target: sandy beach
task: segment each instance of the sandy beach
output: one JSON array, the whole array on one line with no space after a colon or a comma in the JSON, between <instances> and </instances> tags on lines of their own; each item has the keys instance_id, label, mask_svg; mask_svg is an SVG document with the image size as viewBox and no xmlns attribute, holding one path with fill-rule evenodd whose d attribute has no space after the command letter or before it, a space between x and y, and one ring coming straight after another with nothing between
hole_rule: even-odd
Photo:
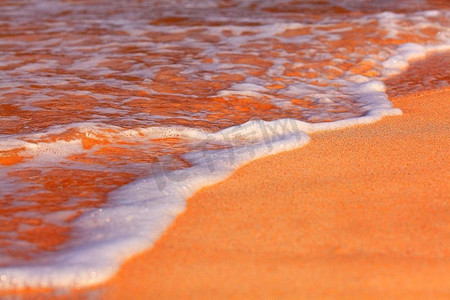
<instances>
[{"instance_id":1,"label":"sandy beach","mask_svg":"<svg viewBox=\"0 0 450 300\"><path fill-rule=\"evenodd\" d=\"M322 298L369 299L444 299L450 297L450 243L449 182L450 108L449 104L450 92L449 87L424 91L419 91L391 99L395 106L403 110L404 116L386 118L375 124L312 135L311 143L300 149L260 159L241 168L225 181L203 189L188 201L188 207L152 249L127 262L113 279L101 286L93 289L57 293L61 298L100 297L108 299L149 299L272 298L313 299ZM387 82L390 94L395 96L395 89L408 81L410 89L421 85L411 82L411 75L428 68L428 73L446 73L441 56L415 65L402 75ZM29 291L24 295L34 297L37 291Z\"/></svg>"},{"instance_id":2,"label":"sandy beach","mask_svg":"<svg viewBox=\"0 0 450 300\"><path fill-rule=\"evenodd\" d=\"M117 275L105 284L90 289L50 292L33 290L1 296L32 298L46 297L59 298L150 299L205 299L216 298L251 299L256 298L329 299L419 299L448 299L450 295L450 214L449 210L450 178L450 123L449 86L439 88L434 82L421 82L424 77L448 81L448 52L413 65L403 74L387 82L390 100L405 113L401 116L388 117L377 123L329 132L313 134L311 142L303 148L257 160L239 169L225 181L203 189L188 200L187 210L171 226L153 248L126 262Z\"/></svg>"},{"instance_id":3,"label":"sandy beach","mask_svg":"<svg viewBox=\"0 0 450 300\"><path fill-rule=\"evenodd\" d=\"M259 160L240 169L226 181L201 191L188 201L188 208L152 250L137 257L124 265L121 271L105 288L105 297L121 299L126 296L140 298L263 298L369 298L445 298L450 296L450 260L448 194L450 129L448 121L450 89L415 94L394 100L395 105L404 111L404 116L388 118L376 124L327 133L314 134L311 143L304 148Z\"/></svg>"}]
</instances>

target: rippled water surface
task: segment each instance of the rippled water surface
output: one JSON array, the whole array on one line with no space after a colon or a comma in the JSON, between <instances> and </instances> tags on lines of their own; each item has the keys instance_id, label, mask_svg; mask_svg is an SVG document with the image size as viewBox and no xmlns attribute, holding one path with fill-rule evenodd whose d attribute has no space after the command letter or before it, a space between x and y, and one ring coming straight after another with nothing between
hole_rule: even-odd
<instances>
[{"instance_id":1,"label":"rippled water surface","mask_svg":"<svg viewBox=\"0 0 450 300\"><path fill-rule=\"evenodd\" d=\"M52 285L51 281L40 283L37 269L25 269L32 266L61 266L70 257L115 237L102 223L124 224L112 214L90 225L87 238L79 220L88 214L123 205L119 200L110 201L109 193L140 178L150 178L178 170L189 170L198 163L194 153L221 153L262 139L238 126L249 121L291 119L318 124L379 114L391 108L381 81L406 68L410 59L423 56L428 50L449 47L450 7L445 1L282 1L1 1L0 7L0 266L1 280L9 287L28 285ZM162 193L169 181L181 181L168 177L155 183ZM435 85L448 86L447 76L430 78ZM137 225L133 223L122 234L134 235ZM127 211L125 219L131 221L134 212ZM155 216L155 227L160 226Z\"/></svg>"}]
</instances>

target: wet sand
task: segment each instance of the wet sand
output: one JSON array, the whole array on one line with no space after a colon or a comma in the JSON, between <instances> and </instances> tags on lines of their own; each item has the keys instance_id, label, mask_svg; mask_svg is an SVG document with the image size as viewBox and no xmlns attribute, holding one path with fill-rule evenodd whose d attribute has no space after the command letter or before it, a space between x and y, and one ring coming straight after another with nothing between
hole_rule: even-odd
<instances>
[{"instance_id":1,"label":"wet sand","mask_svg":"<svg viewBox=\"0 0 450 300\"><path fill-rule=\"evenodd\" d=\"M450 184L449 158L450 142L450 87L426 91L421 91L391 99L404 112L403 116L386 118L376 124L312 135L311 143L300 149L260 159L241 168L224 182L203 189L189 200L186 212L181 215L152 249L127 262L113 279L90 294L92 290L74 291L68 297L89 296L111 299L188 298L198 299L215 298L344 298L348 299L403 298L450 298Z\"/></svg>"},{"instance_id":2,"label":"wet sand","mask_svg":"<svg viewBox=\"0 0 450 300\"><path fill-rule=\"evenodd\" d=\"M308 298L377 298L381 297L434 298L450 298L450 197L450 158L448 154L450 149L450 88L422 91L392 99L395 106L403 110L404 116L386 118L376 124L312 135L312 142L304 148L264 158L241 168L225 181L202 190L189 200L187 210L172 226L151 250L129 261L103 289L105 298L121 299L125 297L148 298ZM422 70L427 64L419 64L409 70L411 74ZM386 84L405 82L408 78L396 79Z\"/></svg>"}]
</instances>

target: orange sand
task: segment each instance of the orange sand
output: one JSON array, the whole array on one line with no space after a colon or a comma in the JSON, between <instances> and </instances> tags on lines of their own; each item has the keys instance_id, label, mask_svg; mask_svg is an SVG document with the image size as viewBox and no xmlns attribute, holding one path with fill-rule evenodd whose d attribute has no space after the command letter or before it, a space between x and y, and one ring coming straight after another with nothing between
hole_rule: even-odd
<instances>
[{"instance_id":1,"label":"orange sand","mask_svg":"<svg viewBox=\"0 0 450 300\"><path fill-rule=\"evenodd\" d=\"M331 132L314 134L310 144L303 148L258 160L238 170L228 180L202 190L189 200L187 210L171 227L152 249L127 262L113 279L95 290L72 291L68 297L92 296L110 299L187 298L199 299L222 298L343 298L347 299L404 298L450 298L450 170L450 121L450 88L394 98L394 105L404 111L404 116L387 118L375 124Z\"/></svg>"},{"instance_id":2,"label":"orange sand","mask_svg":"<svg viewBox=\"0 0 450 300\"><path fill-rule=\"evenodd\" d=\"M102 295L107 299L172 298L332 298L446 298L450 297L450 243L449 182L450 108L449 104L450 92L449 88L394 98L394 105L404 111L404 116L387 118L375 124L313 135L311 144L303 148L258 160L240 169L226 181L202 190L189 200L186 213L180 216L153 248L126 263L115 278L90 295L96 297ZM70 296L80 296L77 291ZM420 63L416 69L422 71Z\"/></svg>"},{"instance_id":3,"label":"orange sand","mask_svg":"<svg viewBox=\"0 0 450 300\"><path fill-rule=\"evenodd\" d=\"M449 211L450 177L450 146L449 104L450 88L396 99L395 104L403 109L405 116L386 119L374 125L364 126L333 132L314 134L310 145L297 150L261 159L240 169L226 181L202 190L189 200L187 210L157 243L153 249L126 263L119 274L104 287L104 294L108 299L143 298L267 298L377 298L381 297L450 298L450 215Z\"/></svg>"}]
</instances>

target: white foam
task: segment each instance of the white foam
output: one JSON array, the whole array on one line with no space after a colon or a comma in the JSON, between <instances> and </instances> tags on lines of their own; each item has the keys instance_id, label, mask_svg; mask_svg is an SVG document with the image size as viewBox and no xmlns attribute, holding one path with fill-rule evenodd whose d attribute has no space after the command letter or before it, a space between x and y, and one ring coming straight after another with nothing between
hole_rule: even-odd
<instances>
[{"instance_id":1,"label":"white foam","mask_svg":"<svg viewBox=\"0 0 450 300\"><path fill-rule=\"evenodd\" d=\"M255 91L236 90L223 90L218 93L217 92L217 96L222 97L239 95L241 96L260 97L264 97L264 94L259 93Z\"/></svg>"},{"instance_id":2,"label":"white foam","mask_svg":"<svg viewBox=\"0 0 450 300\"><path fill-rule=\"evenodd\" d=\"M59 140L53 143L43 143L38 140L52 134L59 134L74 128L88 137L114 139L123 141L140 139L179 138L200 141L218 141L226 147L220 150L191 151L183 156L193 167L173 171L165 171L164 160L152 164L153 176L135 181L110 193L107 204L100 209L94 209L85 213L73 223L75 231L69 242L60 249L32 264L0 268L0 288L88 286L102 282L114 274L122 262L139 252L149 248L185 208L187 199L201 188L218 182L226 178L239 167L258 158L298 148L309 142L309 133L339 129L351 126L376 122L384 116L401 115L401 110L394 108L387 97L384 84L379 80L399 72L408 65L409 60L423 56L428 51L450 48L445 31L441 36L441 44L436 46L423 46L415 44L404 44L391 54L388 48L380 57L391 55L382 65L384 77L374 80L362 75L347 75L335 82L342 84L342 89L364 108L364 116L331 122L309 123L293 119L282 119L270 122L254 120L213 133L204 130L187 127L171 127L157 126L124 130L119 127L86 122L64 126L55 126L40 133L24 135L0 136L0 151L24 147L23 154L33 156L35 161L42 163L61 160L68 155L83 152L82 141L76 136L71 140ZM226 29L237 36L248 30L254 32L253 39L270 38L289 29L303 28L307 25L296 23L274 23L258 26L208 26L208 32L220 35ZM325 103L334 103L334 97L337 93L334 88L314 86L309 82L298 81L288 86L284 92L289 96L310 96ZM233 85L229 89L219 92L217 96L241 95L259 98L266 97L266 90L260 81L247 78L247 82ZM405 15L383 13L366 19L378 18L388 27L392 27L389 37L395 37L399 29L395 22ZM213 57L214 63L202 66L203 70L224 70L234 73L240 64L215 63L218 58ZM76 69L96 67L102 60L100 56L76 61L72 67ZM248 42L251 38L240 36L227 39L228 47L232 48ZM285 69L283 57L268 71L269 75L282 75ZM183 33L184 29L171 26L153 26L151 30L172 33ZM325 59L330 56L308 48L304 56ZM134 27L124 19L123 23L132 34L143 35L145 31ZM141 46L168 51L168 44L157 45L149 42ZM48 220L57 223L66 217L66 212L49 216ZM333 34L327 36L333 40L339 39L341 30L335 30ZM309 35L294 39L298 43L313 39ZM135 70L133 74L156 74L158 66L147 73ZM424 14L427 18L439 16L441 12L429 12ZM206 49L204 53L214 54L217 48ZM39 65L29 65L30 70L39 69ZM315 36L327 33L316 29ZM304 63L294 63L293 67L301 67ZM80 90L80 94L91 94ZM112 48L118 45L108 44ZM83 47L73 49L81 51ZM47 9L47 4L40 8Z\"/></svg>"},{"instance_id":3,"label":"white foam","mask_svg":"<svg viewBox=\"0 0 450 300\"><path fill-rule=\"evenodd\" d=\"M448 38L445 43L439 45L425 46L413 43L407 43L400 46L396 55L394 55L384 62L382 63L383 69L383 76L386 77L392 76L399 73L406 68L409 64L408 62L414 59L419 59L425 57L427 53L438 51L445 51L450 49L450 38Z\"/></svg>"},{"instance_id":4,"label":"white foam","mask_svg":"<svg viewBox=\"0 0 450 300\"><path fill-rule=\"evenodd\" d=\"M230 89L237 91L247 91L245 92L252 91L258 92L260 91L264 91L268 90L263 86L257 85L258 84L247 83L243 83L241 84L234 84Z\"/></svg>"},{"instance_id":5,"label":"white foam","mask_svg":"<svg viewBox=\"0 0 450 300\"><path fill-rule=\"evenodd\" d=\"M75 234L64 250L52 254L51 259L43 264L0 268L1 279L0 284L1 288L88 286L102 282L114 274L122 262L139 252L148 248L158 239L163 232L185 208L185 201L202 187L214 184L225 179L237 168L253 160L269 155L298 148L309 142L308 132L314 132L326 130L333 130L359 124L366 124L378 120L384 115L398 114L399 110L376 111L363 117L327 123L312 124L292 119L283 119L270 122L252 121L211 134L189 128L149 128L143 131L146 135L171 136L187 136L194 138L228 141L232 145L235 140L241 141L240 145L228 149L189 153L183 157L195 165L190 168L176 171L166 172L161 171L151 178L141 179L110 193L107 206L86 213L73 224L77 230ZM380 90L379 84L372 84L364 90ZM130 131L124 136L136 136L135 132ZM248 142L243 146L242 141ZM158 169L157 163L154 168Z\"/></svg>"}]
</instances>

